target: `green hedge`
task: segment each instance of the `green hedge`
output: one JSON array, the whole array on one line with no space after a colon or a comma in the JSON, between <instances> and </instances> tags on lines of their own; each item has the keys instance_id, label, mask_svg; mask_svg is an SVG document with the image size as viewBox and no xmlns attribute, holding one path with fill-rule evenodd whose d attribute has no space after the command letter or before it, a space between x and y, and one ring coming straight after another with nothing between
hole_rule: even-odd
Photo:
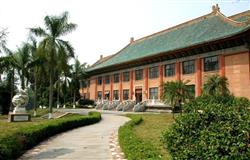
<instances>
[{"instance_id":1,"label":"green hedge","mask_svg":"<svg viewBox=\"0 0 250 160\"><path fill-rule=\"evenodd\" d=\"M160 153L154 148L150 142L147 142L140 139L136 136L133 130L133 127L134 129L135 125L139 125L142 121L143 120L141 116L137 115L130 115L131 120L124 125L119 128L119 142L123 151L125 155L128 160L138 160L151 159L155 160L162 159Z\"/></svg>"},{"instance_id":2,"label":"green hedge","mask_svg":"<svg viewBox=\"0 0 250 160\"><path fill-rule=\"evenodd\" d=\"M168 150L174 159L229 159L227 160L236 159L249 159L250 155L250 115L250 102L245 98L236 98L230 95L225 96L205 96L199 97L194 101L185 105L184 108L185 112L183 116L178 116L175 123L163 133L163 139Z\"/></svg>"},{"instance_id":3,"label":"green hedge","mask_svg":"<svg viewBox=\"0 0 250 160\"><path fill-rule=\"evenodd\" d=\"M14 159L18 157L24 153L24 151L31 148L47 138L59 133L78 127L87 125L95 123L101 120L101 114L98 112L90 112L88 116L86 116L75 114L70 115L63 118L51 120L48 120L38 124L39 125L32 125L18 128L14 131L5 136L0 137L0 159Z\"/></svg>"},{"instance_id":4,"label":"green hedge","mask_svg":"<svg viewBox=\"0 0 250 160\"><path fill-rule=\"evenodd\" d=\"M94 105L94 100L86 99L79 99L78 102L78 104L83 106L84 105Z\"/></svg>"}]
</instances>

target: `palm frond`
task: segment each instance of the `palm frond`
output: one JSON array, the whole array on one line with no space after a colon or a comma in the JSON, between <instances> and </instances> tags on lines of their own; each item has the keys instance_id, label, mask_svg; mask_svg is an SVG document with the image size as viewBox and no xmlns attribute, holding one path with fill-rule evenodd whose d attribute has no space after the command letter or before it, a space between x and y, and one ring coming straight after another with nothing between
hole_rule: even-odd
<instances>
[{"instance_id":1,"label":"palm frond","mask_svg":"<svg viewBox=\"0 0 250 160\"><path fill-rule=\"evenodd\" d=\"M40 27L36 27L38 28L30 28L30 32L37 36L42 37L50 36L46 33L46 31Z\"/></svg>"},{"instance_id":2,"label":"palm frond","mask_svg":"<svg viewBox=\"0 0 250 160\"><path fill-rule=\"evenodd\" d=\"M70 57L74 57L74 49L72 45L71 46L70 42L59 39L56 40L58 41L60 46L64 48L65 48L65 50Z\"/></svg>"}]
</instances>

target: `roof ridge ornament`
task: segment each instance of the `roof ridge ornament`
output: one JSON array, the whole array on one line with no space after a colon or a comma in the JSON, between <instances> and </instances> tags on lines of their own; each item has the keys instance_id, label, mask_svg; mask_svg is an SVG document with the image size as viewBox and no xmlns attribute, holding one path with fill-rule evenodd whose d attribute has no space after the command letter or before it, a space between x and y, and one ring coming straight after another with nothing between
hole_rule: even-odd
<instances>
[{"instance_id":1,"label":"roof ridge ornament","mask_svg":"<svg viewBox=\"0 0 250 160\"><path fill-rule=\"evenodd\" d=\"M212 7L212 12L215 13L220 12L220 8L218 4L214 5Z\"/></svg>"}]
</instances>

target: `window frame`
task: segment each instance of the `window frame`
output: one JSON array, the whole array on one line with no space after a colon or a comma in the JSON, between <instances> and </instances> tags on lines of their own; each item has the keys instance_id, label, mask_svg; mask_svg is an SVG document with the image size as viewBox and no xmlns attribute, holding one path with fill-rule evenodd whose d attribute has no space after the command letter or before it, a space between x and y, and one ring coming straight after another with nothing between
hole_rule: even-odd
<instances>
[{"instance_id":1,"label":"window frame","mask_svg":"<svg viewBox=\"0 0 250 160\"><path fill-rule=\"evenodd\" d=\"M102 91L98 91L97 93L97 97L98 99L102 99ZM100 92L100 97L99 95Z\"/></svg>"},{"instance_id":2,"label":"window frame","mask_svg":"<svg viewBox=\"0 0 250 160\"><path fill-rule=\"evenodd\" d=\"M205 57L203 60L204 64L203 62L204 65L203 66L204 72L215 71L219 70L219 57L217 56L212 56L208 57ZM207 59L211 59L211 61L206 63L206 60L209 60ZM216 61L213 61L213 58L216 58Z\"/></svg>"},{"instance_id":3,"label":"window frame","mask_svg":"<svg viewBox=\"0 0 250 160\"><path fill-rule=\"evenodd\" d=\"M158 99L159 88L157 87L151 87L153 88L149 88L149 99L154 99L152 98L157 99ZM153 92L153 96L152 94Z\"/></svg>"},{"instance_id":4,"label":"window frame","mask_svg":"<svg viewBox=\"0 0 250 160\"><path fill-rule=\"evenodd\" d=\"M172 64L166 64L164 67L164 76L166 77L170 77L175 76L175 70L176 64L174 63L170 63ZM169 68L166 67L169 66ZM169 74L170 73L172 74Z\"/></svg>"},{"instance_id":5,"label":"window frame","mask_svg":"<svg viewBox=\"0 0 250 160\"><path fill-rule=\"evenodd\" d=\"M123 72L123 82L129 82L130 80L130 72L128 70L127 72Z\"/></svg>"},{"instance_id":6,"label":"window frame","mask_svg":"<svg viewBox=\"0 0 250 160\"><path fill-rule=\"evenodd\" d=\"M143 80L143 69L139 69L135 70L135 79L136 81Z\"/></svg>"},{"instance_id":7,"label":"window frame","mask_svg":"<svg viewBox=\"0 0 250 160\"><path fill-rule=\"evenodd\" d=\"M114 83L119 83L120 79L120 77L119 73L117 73L113 75L113 77L114 79L113 78Z\"/></svg>"},{"instance_id":8,"label":"window frame","mask_svg":"<svg viewBox=\"0 0 250 160\"><path fill-rule=\"evenodd\" d=\"M149 70L149 79L154 79L159 77L159 67L157 66L152 66L154 67L150 67Z\"/></svg>"},{"instance_id":9,"label":"window frame","mask_svg":"<svg viewBox=\"0 0 250 160\"><path fill-rule=\"evenodd\" d=\"M182 74L191 74L195 73L195 60L189 60L187 61L183 61L182 64ZM189 63L186 65L184 64ZM187 67L189 68L184 68ZM192 65L191 63L192 61Z\"/></svg>"},{"instance_id":10,"label":"window frame","mask_svg":"<svg viewBox=\"0 0 250 160\"><path fill-rule=\"evenodd\" d=\"M129 89L125 89L123 90L123 100L129 100ZM126 97L126 95L128 96ZM127 93L126 92L127 92ZM126 94L125 94L126 93Z\"/></svg>"},{"instance_id":11,"label":"window frame","mask_svg":"<svg viewBox=\"0 0 250 160\"><path fill-rule=\"evenodd\" d=\"M102 85L102 80L103 82L102 76L99 76L97 79L97 83L98 85Z\"/></svg>"},{"instance_id":12,"label":"window frame","mask_svg":"<svg viewBox=\"0 0 250 160\"><path fill-rule=\"evenodd\" d=\"M111 76L107 75L105 77L105 84L110 84L110 77Z\"/></svg>"},{"instance_id":13,"label":"window frame","mask_svg":"<svg viewBox=\"0 0 250 160\"><path fill-rule=\"evenodd\" d=\"M113 99L115 100L119 100L119 90L113 90ZM116 94L115 93L117 93L117 97Z\"/></svg>"}]
</instances>

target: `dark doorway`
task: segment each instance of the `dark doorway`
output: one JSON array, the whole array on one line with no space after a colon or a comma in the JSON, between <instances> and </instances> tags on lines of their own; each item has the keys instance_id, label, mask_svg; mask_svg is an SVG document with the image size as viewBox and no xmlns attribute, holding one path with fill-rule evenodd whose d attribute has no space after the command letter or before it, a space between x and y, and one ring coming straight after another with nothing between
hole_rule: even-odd
<instances>
[{"instance_id":1,"label":"dark doorway","mask_svg":"<svg viewBox=\"0 0 250 160\"><path fill-rule=\"evenodd\" d=\"M109 100L110 98L110 92L109 91L105 91L105 100Z\"/></svg>"},{"instance_id":2,"label":"dark doorway","mask_svg":"<svg viewBox=\"0 0 250 160\"><path fill-rule=\"evenodd\" d=\"M140 103L142 100L142 89L135 89L135 93L136 103Z\"/></svg>"}]
</instances>

